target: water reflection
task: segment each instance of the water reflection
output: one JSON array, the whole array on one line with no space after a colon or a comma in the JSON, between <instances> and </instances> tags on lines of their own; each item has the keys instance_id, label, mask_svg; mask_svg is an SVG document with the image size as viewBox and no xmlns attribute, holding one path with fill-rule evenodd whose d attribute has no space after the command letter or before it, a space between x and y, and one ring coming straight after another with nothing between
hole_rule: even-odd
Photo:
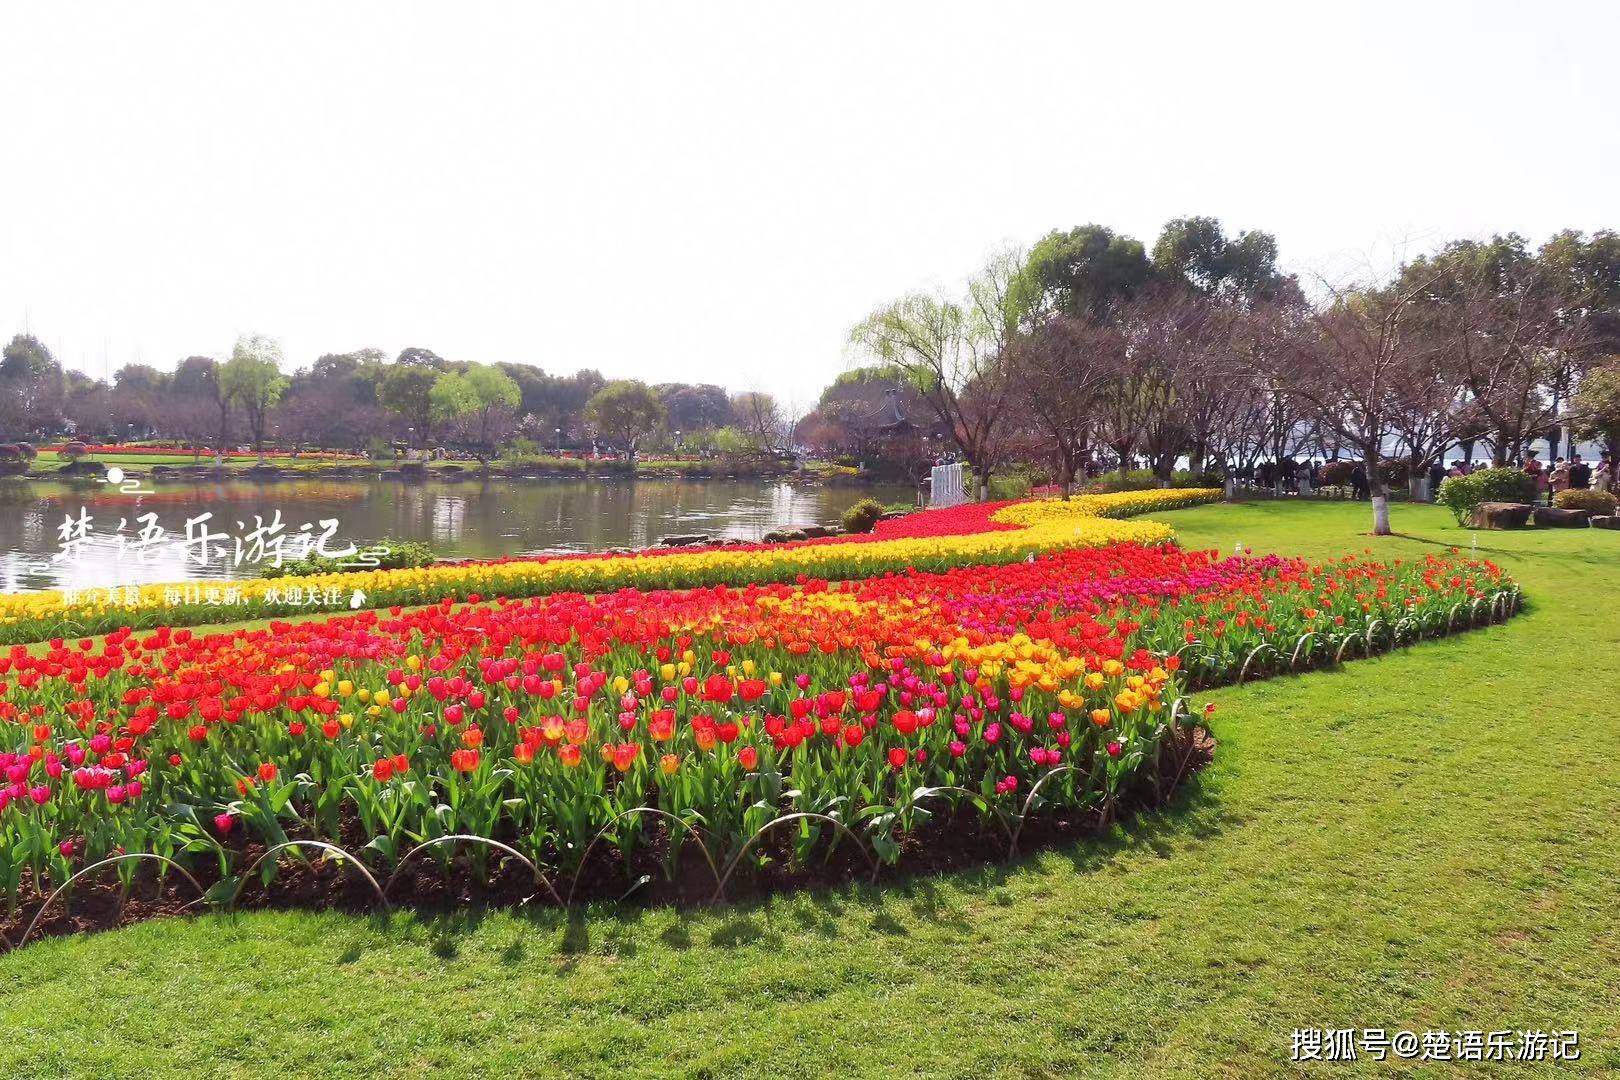
<instances>
[{"instance_id":1,"label":"water reflection","mask_svg":"<svg viewBox=\"0 0 1620 1080\"><path fill-rule=\"evenodd\" d=\"M254 567L232 565L231 553L199 566L183 547L187 520L211 511L208 529L241 537L279 510L288 535L324 519L338 518L337 543L363 545L388 535L424 541L443 557L478 557L645 546L673 533L699 533L752 540L783 526L833 522L850 504L870 494L884 501L909 499L909 489L830 487L779 482L704 480L572 481L477 481L407 485L389 481L305 481L158 484L146 493L132 495L95 482L70 483L0 481L0 592L255 576ZM82 507L92 522L73 559L63 559L60 530L66 518L78 519ZM136 548L145 515L154 515L171 542L138 552Z\"/></svg>"}]
</instances>

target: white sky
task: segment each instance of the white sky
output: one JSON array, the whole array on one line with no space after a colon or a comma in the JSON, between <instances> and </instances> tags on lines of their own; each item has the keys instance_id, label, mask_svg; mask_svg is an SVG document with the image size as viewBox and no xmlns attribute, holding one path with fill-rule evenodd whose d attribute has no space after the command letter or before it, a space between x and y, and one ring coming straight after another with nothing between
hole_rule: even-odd
<instances>
[{"instance_id":1,"label":"white sky","mask_svg":"<svg viewBox=\"0 0 1620 1080\"><path fill-rule=\"evenodd\" d=\"M1337 277L1452 236L1620 227L1620 84L1614 65L1620 3L950 3L366 4L0 4L0 336L30 327L68 364L98 374L137 359L166 368L188 353L226 354L239 331L265 331L283 341L290 369L326 351L422 345L455 360L530 362L559 373L594 365L610 376L711 381L807 401L845 364L846 330L879 302L916 287L959 280L996 245L1095 220L1150 241L1166 217L1200 213L1277 235L1287 267Z\"/></svg>"}]
</instances>

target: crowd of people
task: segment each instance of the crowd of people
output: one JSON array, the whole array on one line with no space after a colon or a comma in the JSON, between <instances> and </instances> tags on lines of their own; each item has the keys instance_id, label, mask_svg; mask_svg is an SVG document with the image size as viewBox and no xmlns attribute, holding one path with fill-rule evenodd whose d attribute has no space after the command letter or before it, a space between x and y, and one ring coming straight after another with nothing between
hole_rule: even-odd
<instances>
[{"instance_id":1,"label":"crowd of people","mask_svg":"<svg viewBox=\"0 0 1620 1080\"><path fill-rule=\"evenodd\" d=\"M1522 464L1523 471L1534 478L1541 496L1550 502L1560 492L1567 490L1592 490L1611 493L1620 492L1620 470L1606 451L1595 465L1586 464L1578 453L1571 453L1569 458L1557 457L1550 468L1544 466L1537 451L1528 451Z\"/></svg>"},{"instance_id":2,"label":"crowd of people","mask_svg":"<svg viewBox=\"0 0 1620 1080\"><path fill-rule=\"evenodd\" d=\"M1551 467L1544 467L1537 451L1529 451L1524 458L1521 469L1535 478L1540 497L1549 503L1559 492L1567 490L1590 490L1620 494L1620 464L1604 451L1596 463L1588 463L1576 452L1567 457L1557 457ZM1317 487L1328 486L1337 479L1328 477L1324 469L1339 462L1299 461L1285 457L1281 462L1261 461L1249 468L1238 468L1235 472L1237 480L1263 488L1279 488L1289 494L1300 492L1304 483ZM1490 461L1457 459L1446 463L1434 461L1427 471L1429 497L1433 497L1446 477L1464 476L1493 466ZM1346 479L1354 499L1365 500L1369 494L1366 472L1358 464Z\"/></svg>"}]
</instances>

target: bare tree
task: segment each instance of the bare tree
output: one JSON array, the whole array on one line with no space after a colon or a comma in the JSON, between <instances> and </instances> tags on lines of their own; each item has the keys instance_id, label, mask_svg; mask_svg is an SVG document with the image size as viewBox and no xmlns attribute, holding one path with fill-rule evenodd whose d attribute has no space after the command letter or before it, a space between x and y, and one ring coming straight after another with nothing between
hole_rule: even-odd
<instances>
[{"instance_id":1,"label":"bare tree","mask_svg":"<svg viewBox=\"0 0 1620 1080\"><path fill-rule=\"evenodd\" d=\"M1430 342L1431 346L1406 366L1393 391L1389 426L1405 448L1411 491L1417 492L1422 473L1458 441L1458 433L1469 414L1468 395L1448 352L1441 344Z\"/></svg>"},{"instance_id":2,"label":"bare tree","mask_svg":"<svg viewBox=\"0 0 1620 1080\"><path fill-rule=\"evenodd\" d=\"M177 436L192 446L195 461L199 460L206 440L211 433L218 415L218 409L214 400L193 394L171 393L163 396L158 405L154 420L160 429Z\"/></svg>"},{"instance_id":3,"label":"bare tree","mask_svg":"<svg viewBox=\"0 0 1620 1080\"><path fill-rule=\"evenodd\" d=\"M1569 274L1559 259L1530 255L1521 238L1511 235L1483 243L1468 241L1450 244L1433 257L1416 260L1403 271L1400 288L1414 290L1427 332L1445 344L1447 366L1467 391L1468 404L1489 433L1496 464L1517 460L1532 441L1558 426L1560 413L1596 339L1600 322L1584 313L1592 306L1594 285Z\"/></svg>"},{"instance_id":4,"label":"bare tree","mask_svg":"<svg viewBox=\"0 0 1620 1080\"><path fill-rule=\"evenodd\" d=\"M1273 359L1267 375L1275 392L1307 404L1315 421L1360 453L1372 499L1375 536L1390 534L1389 491L1379 464L1398 406L1398 388L1425 359L1430 343L1413 328L1418 300L1433 281L1424 278L1381 288L1335 291L1327 307L1297 318L1277 311L1259 326L1268 346L1262 353Z\"/></svg>"},{"instance_id":5,"label":"bare tree","mask_svg":"<svg viewBox=\"0 0 1620 1080\"><path fill-rule=\"evenodd\" d=\"M755 390L736 394L731 399L731 408L738 428L759 453L775 453L789 450L792 427L784 419L782 411L776 400L771 394Z\"/></svg>"},{"instance_id":6,"label":"bare tree","mask_svg":"<svg viewBox=\"0 0 1620 1080\"><path fill-rule=\"evenodd\" d=\"M1105 385L1125 367L1125 340L1118 330L1089 316L1056 316L1029 335L1016 339L1009 349L1009 374L1014 404L1052 444L1058 479L1065 497L1071 493L1076 476L1089 458L1098 426L1097 403Z\"/></svg>"},{"instance_id":7,"label":"bare tree","mask_svg":"<svg viewBox=\"0 0 1620 1080\"><path fill-rule=\"evenodd\" d=\"M1123 307L1118 317L1127 343L1126 364L1118 375L1116 441L1122 442L1132 432L1160 485L1169 486L1177 459L1193 445L1196 415L1204 417L1217 405L1228 376L1222 363L1223 321L1218 302L1178 287L1147 291Z\"/></svg>"}]
</instances>

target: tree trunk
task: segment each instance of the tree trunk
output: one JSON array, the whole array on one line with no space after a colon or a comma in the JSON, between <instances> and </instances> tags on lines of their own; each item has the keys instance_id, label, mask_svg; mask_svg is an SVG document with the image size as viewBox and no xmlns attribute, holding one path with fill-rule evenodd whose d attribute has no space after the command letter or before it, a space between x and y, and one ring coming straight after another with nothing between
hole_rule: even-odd
<instances>
[{"instance_id":1,"label":"tree trunk","mask_svg":"<svg viewBox=\"0 0 1620 1080\"><path fill-rule=\"evenodd\" d=\"M1380 536L1390 535L1391 531L1387 490L1380 484L1375 490L1371 500L1372 504L1374 522L1373 533Z\"/></svg>"},{"instance_id":2,"label":"tree trunk","mask_svg":"<svg viewBox=\"0 0 1620 1080\"><path fill-rule=\"evenodd\" d=\"M218 442L216 450L216 467L222 467L224 463L225 446L228 434L228 424L229 404L228 400L221 400L220 426Z\"/></svg>"},{"instance_id":3,"label":"tree trunk","mask_svg":"<svg viewBox=\"0 0 1620 1080\"><path fill-rule=\"evenodd\" d=\"M1060 471L1061 493L1063 498L1067 499L1071 496L1074 482L1078 469L1078 460L1071 460L1066 457L1060 462Z\"/></svg>"}]
</instances>

